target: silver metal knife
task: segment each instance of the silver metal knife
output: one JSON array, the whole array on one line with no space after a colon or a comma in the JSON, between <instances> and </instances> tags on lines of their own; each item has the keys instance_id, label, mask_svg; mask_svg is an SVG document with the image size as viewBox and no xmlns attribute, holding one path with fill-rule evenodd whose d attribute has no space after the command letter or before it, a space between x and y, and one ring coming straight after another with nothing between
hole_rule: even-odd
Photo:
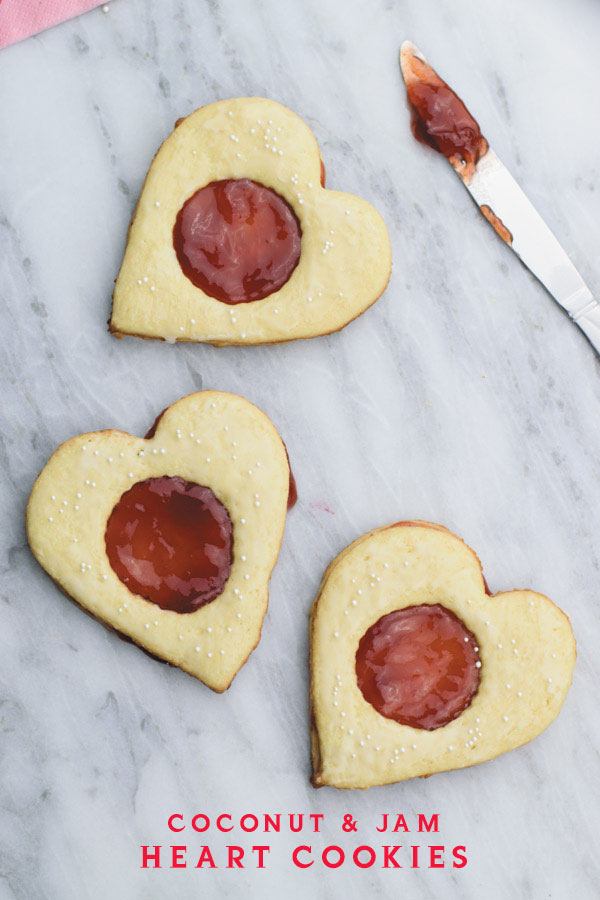
<instances>
[{"instance_id":1,"label":"silver metal knife","mask_svg":"<svg viewBox=\"0 0 600 900\"><path fill-rule=\"evenodd\" d=\"M420 87L427 103L426 79L431 76L433 86L429 132L425 136L428 143L448 158L485 217L509 246L582 330L598 353L600 353L600 306L562 247L526 195L481 134L481 155L475 155L468 165L459 152L452 154L444 143L445 135L444 128L450 125L453 130L449 137L460 143L459 133L462 127L473 123L478 130L477 124L460 99L438 76L412 42L405 41L400 52L400 63L411 101L411 88ZM446 119L436 124L434 117L443 105L446 91L454 109L449 109ZM419 111L411 102L414 116L419 116ZM427 122L419 123L426 129Z\"/></svg>"}]
</instances>

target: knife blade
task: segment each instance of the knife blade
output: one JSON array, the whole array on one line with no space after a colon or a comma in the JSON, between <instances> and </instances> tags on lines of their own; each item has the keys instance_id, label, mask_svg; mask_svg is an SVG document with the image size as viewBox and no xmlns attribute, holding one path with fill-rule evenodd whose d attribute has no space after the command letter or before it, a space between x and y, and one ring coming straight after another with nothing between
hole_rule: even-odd
<instances>
[{"instance_id":1,"label":"knife blade","mask_svg":"<svg viewBox=\"0 0 600 900\"><path fill-rule=\"evenodd\" d=\"M585 334L596 351L600 354L600 306L567 254L519 185L481 134L477 123L458 96L438 75L411 41L404 41L400 53L400 63L411 107L413 131L416 137L447 157L484 216L501 237Z\"/></svg>"}]
</instances>

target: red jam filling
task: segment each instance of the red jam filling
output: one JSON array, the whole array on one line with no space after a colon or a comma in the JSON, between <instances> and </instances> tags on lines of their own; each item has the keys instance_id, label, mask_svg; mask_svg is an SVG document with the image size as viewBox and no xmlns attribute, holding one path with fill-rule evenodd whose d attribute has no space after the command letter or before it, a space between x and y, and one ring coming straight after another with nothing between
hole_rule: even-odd
<instances>
[{"instance_id":1,"label":"red jam filling","mask_svg":"<svg viewBox=\"0 0 600 900\"><path fill-rule=\"evenodd\" d=\"M455 157L463 161L470 171L488 148L487 142L481 133L480 127L458 95L442 80L430 65L412 54L407 61L410 71L405 74L408 97L411 109L411 128L416 139L449 158Z\"/></svg>"},{"instance_id":2,"label":"red jam filling","mask_svg":"<svg viewBox=\"0 0 600 900\"><path fill-rule=\"evenodd\" d=\"M430 731L448 724L469 706L479 687L479 655L475 637L453 613L440 604L414 606L395 611L379 619L361 638L356 656L356 669L358 685L365 699L382 715L405 725Z\"/></svg>"},{"instance_id":3,"label":"red jam filling","mask_svg":"<svg viewBox=\"0 0 600 900\"><path fill-rule=\"evenodd\" d=\"M288 510L292 509L295 505L298 499L298 494L296 480L290 468L287 508Z\"/></svg>"},{"instance_id":4,"label":"red jam filling","mask_svg":"<svg viewBox=\"0 0 600 900\"><path fill-rule=\"evenodd\" d=\"M174 248L180 265L186 277L210 296L228 304L244 303L263 299L279 289L288 281L300 258L301 231L299 222L291 206L278 194L269 188L248 179L214 181L200 189L187 200L177 215L173 233Z\"/></svg>"},{"instance_id":5,"label":"red jam filling","mask_svg":"<svg viewBox=\"0 0 600 900\"><path fill-rule=\"evenodd\" d=\"M139 482L124 494L114 508L108 520L105 535L106 550L111 566L121 581L133 592L165 609L188 614L219 596L229 577L232 561L232 524L227 510L208 487L189 482L177 476L164 476Z\"/></svg>"}]
</instances>

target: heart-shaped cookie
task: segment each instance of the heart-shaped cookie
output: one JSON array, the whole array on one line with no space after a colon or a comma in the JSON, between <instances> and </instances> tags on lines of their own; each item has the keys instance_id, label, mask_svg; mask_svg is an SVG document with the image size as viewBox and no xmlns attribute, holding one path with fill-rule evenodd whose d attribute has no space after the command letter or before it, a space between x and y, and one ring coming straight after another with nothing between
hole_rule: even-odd
<instances>
[{"instance_id":1,"label":"heart-shaped cookie","mask_svg":"<svg viewBox=\"0 0 600 900\"><path fill-rule=\"evenodd\" d=\"M262 344L316 336L339 330L373 304L386 287L391 269L391 250L387 230L381 217L369 203L352 195L324 189L321 182L322 165L315 137L299 117L276 102L258 97L221 101L200 109L178 123L157 154L148 173L130 229L124 260L115 286L110 330L117 335L229 344Z\"/></svg>"},{"instance_id":2,"label":"heart-shaped cookie","mask_svg":"<svg viewBox=\"0 0 600 900\"><path fill-rule=\"evenodd\" d=\"M225 691L258 642L268 601L268 583L282 541L290 483L290 471L285 446L270 419L246 399L227 393L205 391L187 396L165 410L145 440L114 429L75 436L59 447L36 480L27 506L27 529L30 546L37 560L65 593L100 621L131 639L147 651L187 671L216 691Z\"/></svg>"},{"instance_id":3,"label":"heart-shaped cookie","mask_svg":"<svg viewBox=\"0 0 600 900\"><path fill-rule=\"evenodd\" d=\"M526 590L488 595L478 556L457 537L440 526L424 522L402 522L365 534L342 552L327 568L311 613L311 750L314 786L331 785L340 788L366 788L476 764L528 742L542 732L557 716L570 685L576 654L574 637L567 616L545 596Z\"/></svg>"}]
</instances>

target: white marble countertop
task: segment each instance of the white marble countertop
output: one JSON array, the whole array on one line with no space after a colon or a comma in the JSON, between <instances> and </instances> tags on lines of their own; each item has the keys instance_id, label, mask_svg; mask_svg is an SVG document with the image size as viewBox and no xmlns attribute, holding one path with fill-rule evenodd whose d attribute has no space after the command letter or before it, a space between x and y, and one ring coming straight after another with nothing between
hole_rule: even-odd
<instances>
[{"instance_id":1,"label":"white marble countertop","mask_svg":"<svg viewBox=\"0 0 600 900\"><path fill-rule=\"evenodd\" d=\"M485 223L443 159L412 141L396 57L400 41L410 36L468 102L490 141L557 235L592 289L598 292L600 231L597 97L600 8L596 0L485 3L375 0L250 1L116 0L105 15L100 9L0 52L0 289L2 316L2 538L0 898L65 900L224 897L374 897L590 900L597 897L598 753L600 458L600 363L586 340ZM261 643L226 695L218 696L180 671L157 664L89 619L63 597L29 554L22 517L33 479L57 444L79 432L115 426L142 435L160 410L186 392L209 387L242 393L270 414L287 442L301 497L289 518ZM570 615L580 648L574 684L558 721L533 744L473 769L360 793L310 788L307 723L307 613L325 565L351 540L375 526L411 516L441 522L460 534L479 554L492 590L530 587L550 595ZM177 118L217 98L268 95L291 107L311 125L320 143L330 186L363 195L381 209L391 233L395 266L389 288L374 308L338 335L284 346L238 349L113 339L106 331L112 285L120 264L128 222L150 160ZM276 839L265 871L141 871L139 844L174 844L165 824L169 812L325 812L328 825L313 846L339 842L338 823L343 812L357 815L367 844L379 812L440 813L440 836L407 835L397 843L467 844L469 864L464 870L293 869L287 857L290 835ZM217 855L227 840L209 839Z\"/></svg>"}]
</instances>

